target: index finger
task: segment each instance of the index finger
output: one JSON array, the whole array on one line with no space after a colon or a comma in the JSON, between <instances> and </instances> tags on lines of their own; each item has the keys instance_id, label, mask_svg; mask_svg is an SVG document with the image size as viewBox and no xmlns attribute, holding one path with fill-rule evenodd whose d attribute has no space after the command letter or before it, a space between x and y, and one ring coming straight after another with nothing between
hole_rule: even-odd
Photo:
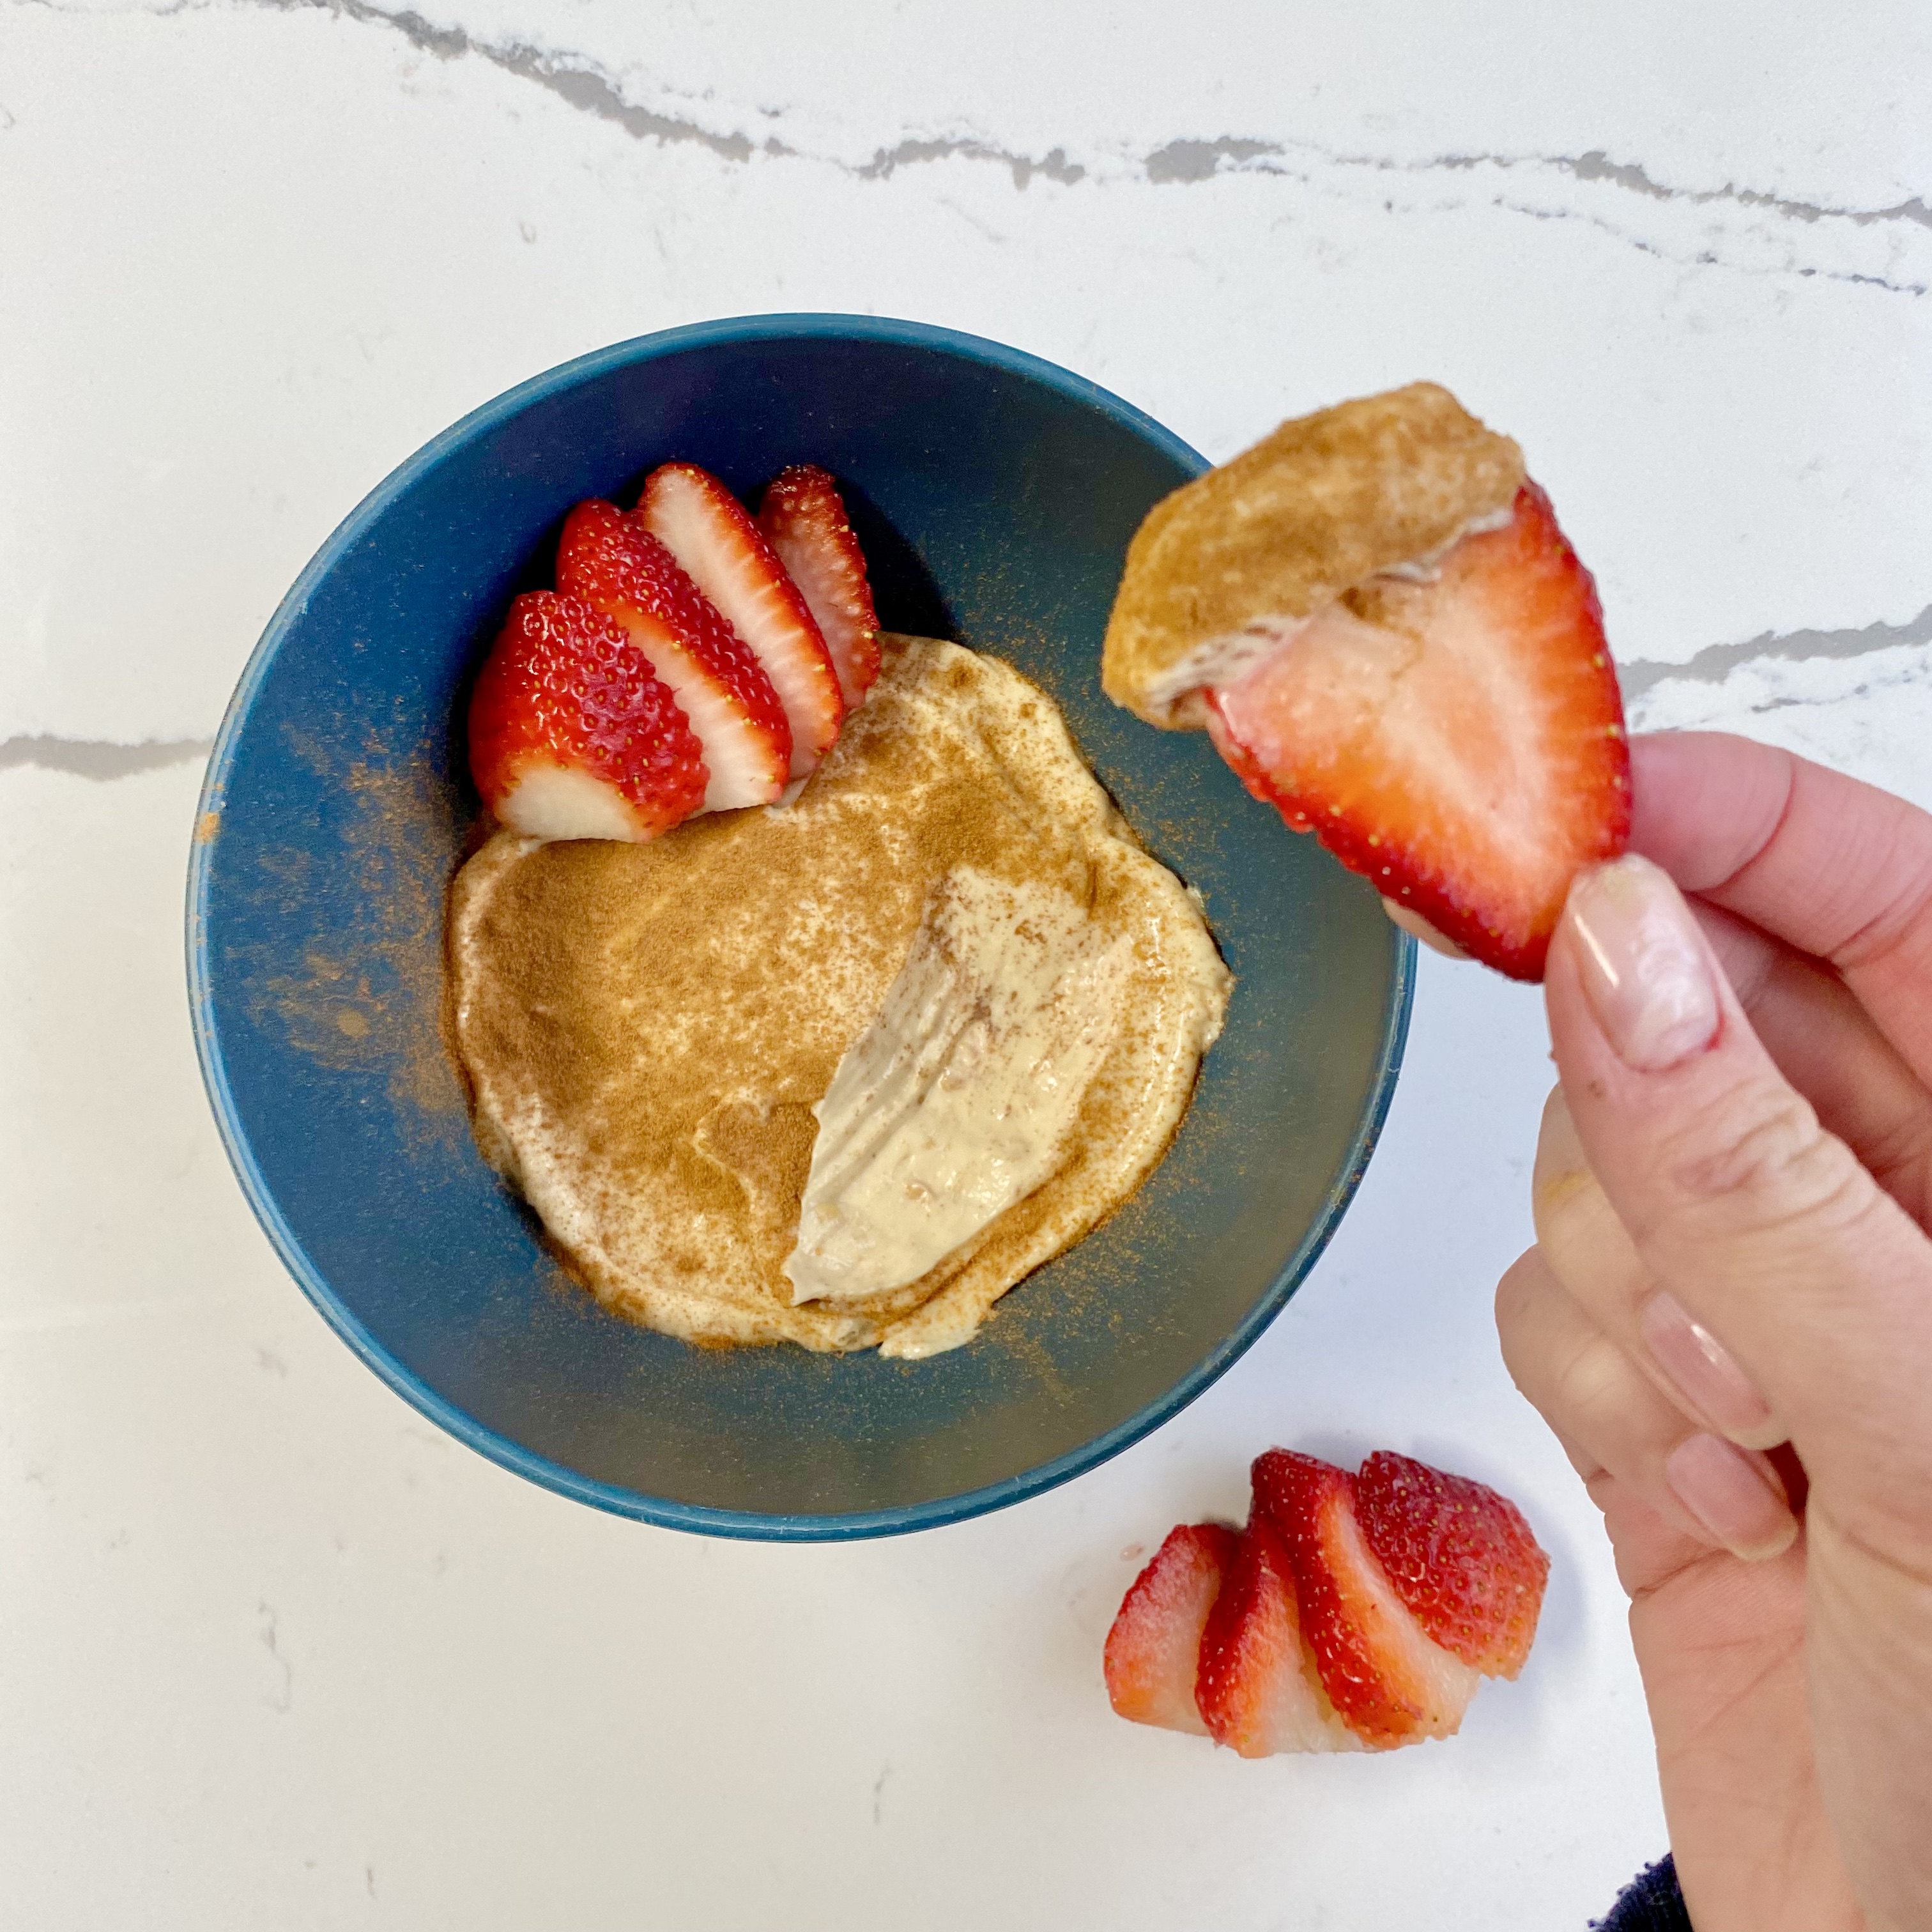
<instances>
[{"instance_id":1,"label":"index finger","mask_svg":"<svg viewBox=\"0 0 1932 1932\"><path fill-rule=\"evenodd\" d=\"M1932 816L1906 801L1776 748L1719 733L1681 733L1640 736L1631 742L1633 817L1630 846L1667 871L1682 889L1724 908L1834 967L1920 1078L1932 1082Z\"/></svg>"}]
</instances>

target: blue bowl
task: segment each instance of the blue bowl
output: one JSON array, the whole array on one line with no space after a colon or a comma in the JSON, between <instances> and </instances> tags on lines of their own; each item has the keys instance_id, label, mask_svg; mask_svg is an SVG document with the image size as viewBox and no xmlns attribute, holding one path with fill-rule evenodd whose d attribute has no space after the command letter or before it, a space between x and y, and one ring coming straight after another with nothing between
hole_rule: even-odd
<instances>
[{"instance_id":1,"label":"blue bowl","mask_svg":"<svg viewBox=\"0 0 1932 1932\"><path fill-rule=\"evenodd\" d=\"M740 319L673 331L607 349L537 377L476 412L410 458L356 508L306 568L263 634L226 713L206 778L189 874L188 945L193 1018L206 1084L231 1158L255 1212L302 1289L362 1359L429 1418L505 1466L578 1500L662 1525L723 1535L808 1540L902 1532L1003 1507L1088 1469L1169 1418L1228 1367L1285 1304L1330 1235L1362 1173L1394 1086L1409 1010L1414 949L1382 918L1372 891L1246 796L1200 736L1156 732L1110 705L1097 684L1098 648L1128 539L1150 505L1205 466L1195 452L1117 398L1047 363L989 342L901 321L809 315ZM1012 1293L973 1344L925 1363L775 1349L704 1352L611 1317L561 1274L531 1216L478 1157L440 1035L443 894L476 814L460 736L468 684L512 594L547 581L562 516L583 497L628 498L646 471L673 457L697 460L747 494L794 460L828 466L845 487L887 628L946 636L1006 658L1056 697L1090 764L1150 848L1199 891L1238 986L1183 1130L1162 1166L1111 1222Z\"/></svg>"}]
</instances>

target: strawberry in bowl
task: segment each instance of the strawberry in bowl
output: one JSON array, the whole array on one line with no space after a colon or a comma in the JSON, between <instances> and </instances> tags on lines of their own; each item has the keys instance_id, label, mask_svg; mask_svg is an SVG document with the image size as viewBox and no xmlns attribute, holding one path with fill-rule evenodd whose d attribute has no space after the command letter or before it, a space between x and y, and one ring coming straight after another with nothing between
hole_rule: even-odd
<instances>
[{"instance_id":1,"label":"strawberry in bowl","mask_svg":"<svg viewBox=\"0 0 1932 1932\"><path fill-rule=\"evenodd\" d=\"M1225 767L1172 734L1126 728L1092 674L1129 542L1150 507L1208 466L1184 442L1124 401L1018 350L890 318L733 317L620 344L538 375L438 434L352 510L292 586L241 681L209 766L191 858L186 936L196 1038L212 1108L247 1196L296 1282L362 1360L436 1429L557 1494L648 1522L715 1535L820 1541L913 1532L1007 1506L1095 1466L1191 1402L1269 1324L1348 1206L1396 1080L1414 968L1372 899L1310 841L1283 841ZM877 624L1000 658L1053 698L1114 808L1207 905L1238 976L1238 1045L1199 1082L1177 1151L1211 1130L1260 1151L1242 1167L1168 1158L1080 1252L1038 1271L1028 1352L956 1350L910 1370L788 1348L707 1352L607 1313L563 1274L536 1218L466 1130L470 1100L448 1053L448 888L476 850L480 803L508 809L515 778L586 769L528 860L587 875L662 862L794 818L887 711L889 663L867 691ZM592 502L629 520L648 476L676 461L699 465L735 497L792 580L832 663L842 734L793 809L728 803L720 770L758 772L738 796L769 793L772 751L732 767L682 673L705 659L628 578L575 586L548 573L567 513ZM544 590L608 617L684 715L704 779L631 659L614 688L593 661L614 638L557 632L545 713L517 666L485 672L519 595ZM821 880L805 866L748 882L744 898L810 921ZM770 735L736 652L724 688L745 740ZM471 782L470 699L502 675L508 703L478 709L480 801ZM1108 1282L1108 1321L1077 1288L1090 1271ZM705 1146L734 1158L742 1109ZM713 808L658 830L694 792ZM863 590L846 554L841 525L863 549ZM555 1003L555 985L533 989L532 1024Z\"/></svg>"},{"instance_id":2,"label":"strawberry in bowl","mask_svg":"<svg viewBox=\"0 0 1932 1932\"><path fill-rule=\"evenodd\" d=\"M791 565L717 478L691 463L670 462L651 472L633 511L594 498L570 512L558 544L556 590L525 593L514 601L477 681L467 719L471 776L488 810L510 830L538 838L650 841L698 814L781 802L811 776L837 738L848 703L861 701L880 663L876 624L862 557L830 473L806 465L788 469L766 493L770 524ZM838 642L836 659L792 567L811 590Z\"/></svg>"}]
</instances>

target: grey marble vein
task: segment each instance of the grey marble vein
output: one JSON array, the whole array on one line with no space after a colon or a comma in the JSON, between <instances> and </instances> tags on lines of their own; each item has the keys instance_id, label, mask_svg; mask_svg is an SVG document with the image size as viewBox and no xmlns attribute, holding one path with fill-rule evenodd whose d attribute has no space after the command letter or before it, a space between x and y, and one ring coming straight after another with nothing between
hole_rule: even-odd
<instances>
[{"instance_id":1,"label":"grey marble vein","mask_svg":"<svg viewBox=\"0 0 1932 1932\"><path fill-rule=\"evenodd\" d=\"M58 771L95 781L108 781L207 759L212 750L212 740L152 740L130 744L52 735L20 735L0 741L0 771L26 767Z\"/></svg>"},{"instance_id":2,"label":"grey marble vein","mask_svg":"<svg viewBox=\"0 0 1932 1932\"><path fill-rule=\"evenodd\" d=\"M1285 175L1310 186L1318 186L1312 163L1336 170L1418 178L1492 168L1504 173L1552 172L1587 183L1602 183L1645 200L1696 206L1722 202L1808 224L1835 220L1861 229L1890 223L1932 229L1932 206L1916 197L1880 209L1840 208L1792 200L1732 184L1712 190L1676 188L1658 183L1638 165L1614 162L1600 149L1574 156L1454 152L1408 160L1241 137L1224 136L1214 140L1179 140L1151 152L1144 160L1146 178L1154 184L1199 183L1224 172ZM1728 266L1741 272L1755 272L1704 246L1688 258L1591 209L1535 204L1498 193L1490 204L1501 210L1538 220L1580 221L1642 253L1664 260L1688 260L1693 266ZM1768 271L1840 282L1922 298L1932 292L1932 283L1795 262Z\"/></svg>"},{"instance_id":3,"label":"grey marble vein","mask_svg":"<svg viewBox=\"0 0 1932 1932\"><path fill-rule=\"evenodd\" d=\"M861 179L889 178L900 166L955 158L996 162L1010 169L1016 188L1025 190L1034 174L1071 186L1083 179L1088 171L1082 166L1069 162L1064 148L1058 147L1037 159L974 140L902 140L890 149L879 149L871 162L848 170Z\"/></svg>"},{"instance_id":4,"label":"grey marble vein","mask_svg":"<svg viewBox=\"0 0 1932 1932\"><path fill-rule=\"evenodd\" d=\"M1920 646L1932 643L1932 603L1900 625L1878 622L1858 627L1764 633L1742 641L1707 646L1682 663L1633 658L1618 664L1619 680L1627 707L1632 707L1660 685L1673 682L1720 685L1741 668L1768 662L1851 659L1898 646ZM102 782L204 760L212 753L212 740L203 739L151 740L131 743L44 734L16 736L0 742L0 771L33 766Z\"/></svg>"},{"instance_id":5,"label":"grey marble vein","mask_svg":"<svg viewBox=\"0 0 1932 1932\"><path fill-rule=\"evenodd\" d=\"M1889 648L1932 644L1932 603L1900 626L1877 622L1862 627L1832 630L1807 629L1783 633L1767 632L1740 642L1708 646L1681 664L1636 659L1619 664L1619 680L1627 705L1633 703L1659 685L1672 680L1713 684L1721 682L1742 666L1768 660L1849 659Z\"/></svg>"},{"instance_id":6,"label":"grey marble vein","mask_svg":"<svg viewBox=\"0 0 1932 1932\"><path fill-rule=\"evenodd\" d=\"M1653 181L1640 166L1612 162L1604 151L1594 150L1576 158L1548 157L1548 164L1565 170L1582 181L1604 180L1651 199L1687 200L1696 205L1726 200L1744 206L1765 208L1780 215L1808 223L1827 219L1842 219L1859 226L1900 220L1932 229L1932 207L1922 198L1913 197L1880 209L1852 209L1801 202L1729 184L1721 189L1700 190L1672 188Z\"/></svg>"},{"instance_id":7,"label":"grey marble vein","mask_svg":"<svg viewBox=\"0 0 1932 1932\"><path fill-rule=\"evenodd\" d=\"M412 10L392 11L362 0L253 0L254 4L282 12L323 10L353 22L385 26L400 34L411 45L441 61L476 56L513 76L543 87L573 108L619 126L633 138L700 146L734 163L747 162L755 150L752 140L741 131L720 134L694 121L638 106L628 100L604 69L584 56L514 41L501 45L477 38L460 28L441 28ZM783 142L769 138L757 146L774 155L793 153Z\"/></svg>"},{"instance_id":8,"label":"grey marble vein","mask_svg":"<svg viewBox=\"0 0 1932 1932\"><path fill-rule=\"evenodd\" d=\"M443 62L473 57L549 92L572 108L619 127L634 139L695 145L739 165L761 156L818 161L862 179L886 179L908 166L957 158L1000 166L1022 190L1036 177L1070 187L1114 172L1072 158L1063 144L1040 156L1018 152L975 134L904 139L860 164L835 155L810 154L769 133L759 139L740 128L721 131L692 117L634 104L611 71L586 53L517 40L494 42L457 26L440 26L412 8L390 9L370 0L240 0L278 12L323 11L355 22L388 28L419 50ZM1932 202L1916 195L1882 208L1842 207L1798 200L1731 182L1702 189L1662 182L1641 164L1596 148L1573 154L1448 153L1408 160L1232 134L1174 138L1142 154L1115 159L1152 184L1183 186L1208 182L1223 172L1285 172L1308 181L1308 166L1420 177L1492 168L1505 172L1556 173L1652 202L1702 207L1720 203L1806 226L1840 222L1858 228L1902 226L1932 231ZM1917 297L1932 292L1927 283L1885 274L1792 262L1780 272L1857 284ZM1536 219L1568 218L1582 212L1540 208L1496 196L1494 206ZM1606 232L1654 255L1668 252L1610 221L1594 220ZM194 10L195 0L154 0L143 10L163 16ZM64 11L63 0L12 0ZM1721 265L1721 258L1706 248L1695 261ZM764 109L766 119L782 119L782 110Z\"/></svg>"},{"instance_id":9,"label":"grey marble vein","mask_svg":"<svg viewBox=\"0 0 1932 1932\"><path fill-rule=\"evenodd\" d=\"M1142 163L1148 181L1156 184L1193 184L1210 178L1220 171L1223 161L1238 166L1257 159L1280 155L1285 152L1279 143L1224 136L1216 140L1177 139L1147 154Z\"/></svg>"},{"instance_id":10,"label":"grey marble vein","mask_svg":"<svg viewBox=\"0 0 1932 1932\"><path fill-rule=\"evenodd\" d=\"M1506 171L1547 169L1586 182L1604 182L1647 200L1700 205L1726 202L1810 224L1838 219L1862 226L1898 221L1932 230L1932 206L1918 196L1877 209L1849 208L1799 201L1730 184L1714 189L1684 189L1659 182L1639 164L1612 160L1602 148L1576 155L1446 153L1412 160L1322 149L1310 143L1294 143L1294 150L1315 154L1336 166L1408 174L1469 172L1488 166ZM1144 172L1154 183L1198 184L1223 170L1286 158L1291 144L1226 135L1216 140L1184 139L1170 142L1144 157Z\"/></svg>"}]
</instances>

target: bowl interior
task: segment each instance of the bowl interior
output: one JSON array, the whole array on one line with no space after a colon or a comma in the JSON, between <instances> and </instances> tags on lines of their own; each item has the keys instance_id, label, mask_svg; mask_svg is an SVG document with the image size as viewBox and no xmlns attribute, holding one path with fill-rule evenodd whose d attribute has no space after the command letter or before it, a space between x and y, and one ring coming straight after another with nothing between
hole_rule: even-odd
<instances>
[{"instance_id":1,"label":"bowl interior","mask_svg":"<svg viewBox=\"0 0 1932 1932\"><path fill-rule=\"evenodd\" d=\"M215 1110L252 1202L302 1286L352 1346L413 1402L485 1453L566 1492L637 1516L728 1534L823 1537L914 1528L1007 1502L1090 1465L1172 1413L1233 1360L1290 1293L1346 1203L1387 1102L1406 1018L1410 955L1364 884L1249 800L1199 736L1154 732L1112 706L1098 689L1097 650L1128 539L1149 506L1203 466L1191 451L1118 400L1031 358L936 331L845 318L776 318L679 332L587 357L489 405L412 459L350 518L290 592L238 689L212 765L190 874L189 945L195 1020ZM698 460L748 494L789 460L823 463L845 484L887 627L944 635L1007 658L1055 696L1091 764L1151 849L1199 890L1238 983L1228 1022L1171 1155L1121 1214L1010 1296L973 1345L923 1364L776 1349L703 1352L610 1317L560 1273L527 1214L478 1156L439 1033L443 893L475 812L459 742L466 686L514 590L547 580L562 514L587 495L627 500L646 471L674 456Z\"/></svg>"}]
</instances>

